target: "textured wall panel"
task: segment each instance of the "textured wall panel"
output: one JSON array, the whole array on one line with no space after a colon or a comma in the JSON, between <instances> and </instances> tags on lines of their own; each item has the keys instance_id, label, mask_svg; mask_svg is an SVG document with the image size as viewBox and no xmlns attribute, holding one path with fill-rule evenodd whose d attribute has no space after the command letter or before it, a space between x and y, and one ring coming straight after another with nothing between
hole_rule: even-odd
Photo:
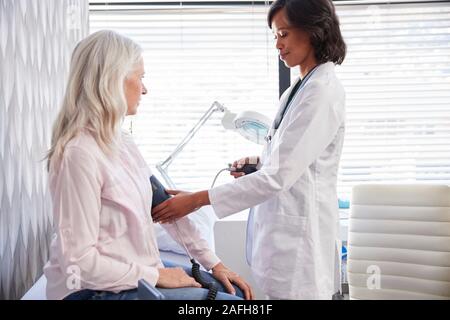
<instances>
[{"instance_id":1,"label":"textured wall panel","mask_svg":"<svg viewBox=\"0 0 450 320\"><path fill-rule=\"evenodd\" d=\"M88 34L88 0L0 0L0 299L18 299L27 290L42 273L42 268L48 258L48 249L51 233L52 214L44 158L46 152L49 148L52 124L59 109L64 91L71 53L76 43Z\"/></svg>"}]
</instances>

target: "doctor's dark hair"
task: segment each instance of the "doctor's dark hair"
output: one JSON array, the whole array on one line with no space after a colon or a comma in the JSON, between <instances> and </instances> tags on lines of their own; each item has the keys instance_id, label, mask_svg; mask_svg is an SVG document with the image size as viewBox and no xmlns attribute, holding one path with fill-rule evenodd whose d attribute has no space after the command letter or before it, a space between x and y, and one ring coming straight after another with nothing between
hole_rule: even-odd
<instances>
[{"instance_id":1,"label":"doctor's dark hair","mask_svg":"<svg viewBox=\"0 0 450 320\"><path fill-rule=\"evenodd\" d=\"M304 30L309 34L311 43L314 49L316 58L318 63L324 63L330 61L340 65L344 60L346 53L346 45L344 41L340 30L339 21L335 11L335 8L331 0L276 0L271 6L268 13L267 21L270 29L274 17L280 10L285 9L287 19L291 26Z\"/></svg>"}]
</instances>

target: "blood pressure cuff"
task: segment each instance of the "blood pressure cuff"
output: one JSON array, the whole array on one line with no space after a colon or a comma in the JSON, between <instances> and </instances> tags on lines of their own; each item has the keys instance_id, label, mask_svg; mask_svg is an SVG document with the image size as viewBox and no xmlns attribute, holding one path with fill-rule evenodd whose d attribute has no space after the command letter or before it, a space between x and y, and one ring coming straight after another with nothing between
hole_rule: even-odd
<instances>
[{"instance_id":1,"label":"blood pressure cuff","mask_svg":"<svg viewBox=\"0 0 450 320\"><path fill-rule=\"evenodd\" d=\"M152 209L158 205L165 201L171 197L165 190L165 188L157 178L153 175L150 178L153 193L152 202Z\"/></svg>"}]
</instances>

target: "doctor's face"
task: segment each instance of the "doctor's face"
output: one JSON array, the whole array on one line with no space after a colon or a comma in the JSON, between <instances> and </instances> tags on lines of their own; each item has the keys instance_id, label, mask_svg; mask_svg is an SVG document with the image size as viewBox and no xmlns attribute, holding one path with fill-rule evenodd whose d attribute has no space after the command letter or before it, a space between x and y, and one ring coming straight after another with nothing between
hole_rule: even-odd
<instances>
[{"instance_id":1,"label":"doctor's face","mask_svg":"<svg viewBox=\"0 0 450 320\"><path fill-rule=\"evenodd\" d=\"M273 17L271 26L276 42L276 47L279 52L280 58L285 64L289 68L297 66L301 66L307 63L312 59L314 59L314 50L310 42L310 38L307 32L295 27L291 26L286 16L285 9L281 9Z\"/></svg>"},{"instance_id":2,"label":"doctor's face","mask_svg":"<svg viewBox=\"0 0 450 320\"><path fill-rule=\"evenodd\" d=\"M146 94L147 90L143 82L144 72L145 74L143 59L141 58L140 62L136 66L134 70L127 75L124 82L124 90L127 103L127 115L133 115L137 113L137 108L139 104L140 100L142 94Z\"/></svg>"}]
</instances>

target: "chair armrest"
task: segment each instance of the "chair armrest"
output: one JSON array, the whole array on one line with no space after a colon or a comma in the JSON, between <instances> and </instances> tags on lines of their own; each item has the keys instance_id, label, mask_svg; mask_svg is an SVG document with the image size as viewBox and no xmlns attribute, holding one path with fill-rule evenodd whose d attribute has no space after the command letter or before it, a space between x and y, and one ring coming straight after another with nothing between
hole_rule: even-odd
<instances>
[{"instance_id":1,"label":"chair armrest","mask_svg":"<svg viewBox=\"0 0 450 320\"><path fill-rule=\"evenodd\" d=\"M138 299L141 300L164 300L165 296L153 286L149 284L146 280L142 279L138 281Z\"/></svg>"}]
</instances>

